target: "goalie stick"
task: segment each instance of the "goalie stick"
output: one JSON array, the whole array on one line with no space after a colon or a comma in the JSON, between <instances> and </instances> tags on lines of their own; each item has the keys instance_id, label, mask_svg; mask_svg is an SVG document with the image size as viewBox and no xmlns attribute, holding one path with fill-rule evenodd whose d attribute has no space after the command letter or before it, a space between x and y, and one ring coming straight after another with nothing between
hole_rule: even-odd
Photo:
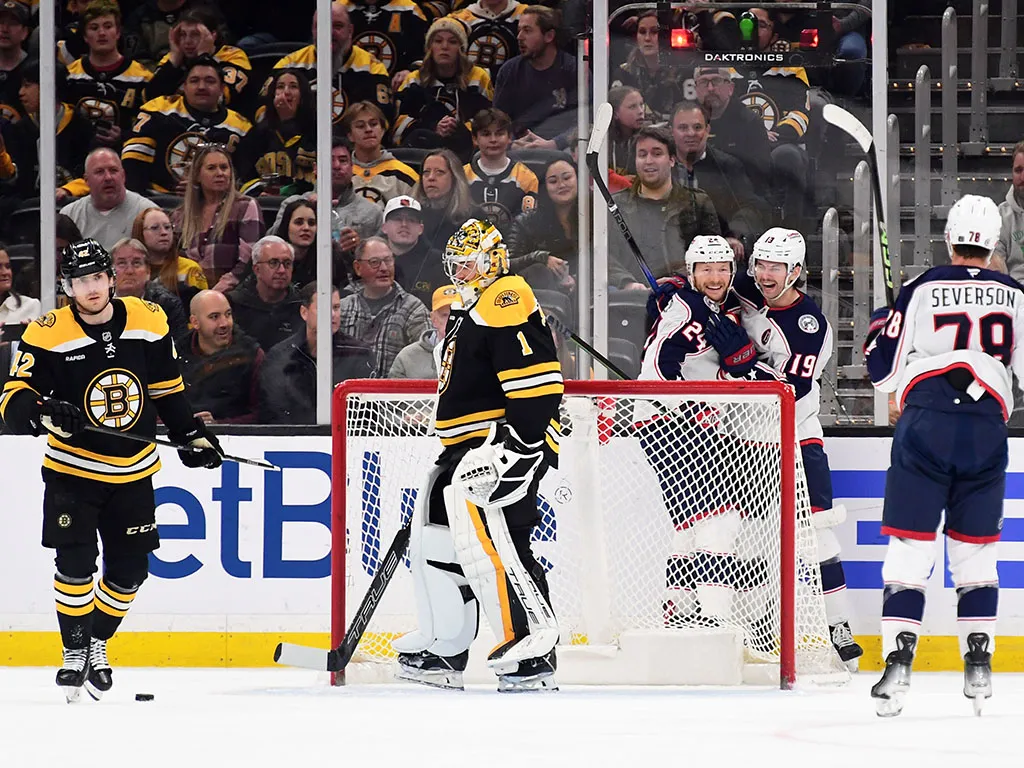
<instances>
[{"instance_id":1,"label":"goalie stick","mask_svg":"<svg viewBox=\"0 0 1024 768\"><path fill-rule=\"evenodd\" d=\"M599 152L606 138L613 115L613 107L606 102L599 106L595 114L594 122L586 154L587 167L621 233L639 265L652 290L657 290L657 283L617 204L614 200L602 176L599 161Z\"/></svg>"},{"instance_id":2,"label":"goalie stick","mask_svg":"<svg viewBox=\"0 0 1024 768\"><path fill-rule=\"evenodd\" d=\"M853 138L867 157L870 172L875 208L875 219L882 260L882 270L887 303L890 308L894 305L894 287L882 196L876 148L872 134L860 120L848 111L834 104L826 104L823 109L823 116L826 121L843 131Z\"/></svg>"},{"instance_id":3,"label":"goalie stick","mask_svg":"<svg viewBox=\"0 0 1024 768\"><path fill-rule=\"evenodd\" d=\"M342 672L350 661L370 621L401 561L404 556L410 540L411 519L396 534L361 603L339 646L332 650L279 642L274 653L274 661L279 664L329 672Z\"/></svg>"}]
</instances>

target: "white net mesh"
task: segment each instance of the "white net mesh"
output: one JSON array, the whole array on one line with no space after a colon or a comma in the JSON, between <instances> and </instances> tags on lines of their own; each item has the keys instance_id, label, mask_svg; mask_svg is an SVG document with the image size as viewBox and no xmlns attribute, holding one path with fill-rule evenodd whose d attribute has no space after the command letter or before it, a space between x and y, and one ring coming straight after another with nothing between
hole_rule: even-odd
<instances>
[{"instance_id":1,"label":"white net mesh","mask_svg":"<svg viewBox=\"0 0 1024 768\"><path fill-rule=\"evenodd\" d=\"M569 381L561 412L562 436L560 467L545 474L538 496L542 522L533 535L534 553L547 570L552 602L561 627L561 644L613 645L623 632L634 629L686 629L694 627L734 627L742 630L747 664L779 663L782 565L780 558L781 504L780 405L777 397L739 393L721 396L614 394L575 394ZM411 515L418 488L440 451L440 442L429 433L434 395L381 393L348 394L344 433L347 477L345 505L348 524L347 619L351 619L396 531ZM800 675L840 673L842 668L829 640L806 483L797 449L795 551L795 634L797 670ZM362 641L355 661L392 661L391 638L415 628L415 606L407 562L397 572Z\"/></svg>"}]
</instances>

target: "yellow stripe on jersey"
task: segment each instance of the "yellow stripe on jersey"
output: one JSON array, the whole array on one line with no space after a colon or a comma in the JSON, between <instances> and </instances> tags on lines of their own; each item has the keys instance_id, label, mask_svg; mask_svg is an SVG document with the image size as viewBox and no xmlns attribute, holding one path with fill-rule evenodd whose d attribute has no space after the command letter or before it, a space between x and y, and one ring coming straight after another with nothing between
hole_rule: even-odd
<instances>
[{"instance_id":1,"label":"yellow stripe on jersey","mask_svg":"<svg viewBox=\"0 0 1024 768\"><path fill-rule=\"evenodd\" d=\"M498 377L506 397L513 399L521 399L531 397L537 397L548 394L562 394L564 387L560 364L557 360L517 369L509 369L498 372Z\"/></svg>"},{"instance_id":2,"label":"yellow stripe on jersey","mask_svg":"<svg viewBox=\"0 0 1024 768\"><path fill-rule=\"evenodd\" d=\"M564 386L560 381L559 383L510 392L506 392L506 397L510 399L524 399L556 394L561 395L564 393Z\"/></svg>"},{"instance_id":3,"label":"yellow stripe on jersey","mask_svg":"<svg viewBox=\"0 0 1024 768\"><path fill-rule=\"evenodd\" d=\"M149 396L153 399L159 399L168 395L184 391L184 384L181 376L169 381L153 383L148 385L147 389Z\"/></svg>"},{"instance_id":4,"label":"yellow stripe on jersey","mask_svg":"<svg viewBox=\"0 0 1024 768\"><path fill-rule=\"evenodd\" d=\"M61 442L56 436L50 434L48 438L48 445L57 449L91 461L103 463L116 467L129 468L144 461L148 457L156 451L156 446L151 444L146 446L135 455L127 457L110 456L97 453Z\"/></svg>"},{"instance_id":5,"label":"yellow stripe on jersey","mask_svg":"<svg viewBox=\"0 0 1024 768\"><path fill-rule=\"evenodd\" d=\"M476 412L451 419L435 421L435 431L444 446L455 445L473 439L487 437L493 422L504 418L506 409L495 409Z\"/></svg>"},{"instance_id":6,"label":"yellow stripe on jersey","mask_svg":"<svg viewBox=\"0 0 1024 768\"><path fill-rule=\"evenodd\" d=\"M509 369L498 372L498 379L503 382L510 380L521 379L531 377L541 373L550 372L561 372L560 364L557 360L552 362L541 363L522 368L514 369Z\"/></svg>"},{"instance_id":7,"label":"yellow stripe on jersey","mask_svg":"<svg viewBox=\"0 0 1024 768\"><path fill-rule=\"evenodd\" d=\"M29 391L38 396L41 396L39 392L25 382L18 380L10 380L4 385L2 393L0 393L0 417L4 417L7 406L13 394L20 391L25 390Z\"/></svg>"},{"instance_id":8,"label":"yellow stripe on jersey","mask_svg":"<svg viewBox=\"0 0 1024 768\"><path fill-rule=\"evenodd\" d=\"M61 353L66 351L93 343L75 319L69 306L50 312L28 324L22 334L22 341L26 344L43 349Z\"/></svg>"},{"instance_id":9,"label":"yellow stripe on jersey","mask_svg":"<svg viewBox=\"0 0 1024 768\"><path fill-rule=\"evenodd\" d=\"M146 468L138 472L130 474L109 474L81 469L52 460L49 456L44 456L43 467L59 473L110 484L125 484L144 479L156 473L162 467L159 458Z\"/></svg>"},{"instance_id":10,"label":"yellow stripe on jersey","mask_svg":"<svg viewBox=\"0 0 1024 768\"><path fill-rule=\"evenodd\" d=\"M446 447L459 444L475 438L486 438L491 430L489 425L483 428L462 434L457 437L441 437L440 439L443 446Z\"/></svg>"},{"instance_id":11,"label":"yellow stripe on jersey","mask_svg":"<svg viewBox=\"0 0 1024 768\"><path fill-rule=\"evenodd\" d=\"M487 421L493 421L505 416L505 408L476 412L451 419L436 421L435 426L440 429L444 429L467 424L472 422Z\"/></svg>"},{"instance_id":12,"label":"yellow stripe on jersey","mask_svg":"<svg viewBox=\"0 0 1024 768\"><path fill-rule=\"evenodd\" d=\"M155 159L156 140L144 137L132 137L126 141L122 149L121 156L122 161L127 160L132 160L152 164Z\"/></svg>"}]
</instances>

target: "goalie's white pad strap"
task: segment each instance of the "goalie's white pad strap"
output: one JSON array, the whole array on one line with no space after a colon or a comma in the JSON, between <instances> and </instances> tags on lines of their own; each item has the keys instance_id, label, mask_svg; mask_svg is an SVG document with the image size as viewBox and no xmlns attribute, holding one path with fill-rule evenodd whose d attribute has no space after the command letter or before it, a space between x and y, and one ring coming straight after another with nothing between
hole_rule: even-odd
<instances>
[{"instance_id":1,"label":"goalie's white pad strap","mask_svg":"<svg viewBox=\"0 0 1024 768\"><path fill-rule=\"evenodd\" d=\"M812 524L815 529L823 529L835 527L845 521L847 514L845 506L841 504L834 504L832 508L815 512L811 515Z\"/></svg>"},{"instance_id":2,"label":"goalie's white pad strap","mask_svg":"<svg viewBox=\"0 0 1024 768\"><path fill-rule=\"evenodd\" d=\"M559 634L552 610L519 559L500 508L481 508L468 499L458 483L453 482L444 493L457 558L471 588L479 601L500 645L514 641L518 635L523 639L516 647L523 646L524 656L506 656L505 661L510 662L544 655L555 646ZM528 625L517 630L513 623L513 605L522 606ZM526 633L537 637L525 638Z\"/></svg>"},{"instance_id":3,"label":"goalie's white pad strap","mask_svg":"<svg viewBox=\"0 0 1024 768\"><path fill-rule=\"evenodd\" d=\"M841 552L841 546L835 533L832 528L824 528L814 530L816 539L818 563L824 563L839 556Z\"/></svg>"}]
</instances>

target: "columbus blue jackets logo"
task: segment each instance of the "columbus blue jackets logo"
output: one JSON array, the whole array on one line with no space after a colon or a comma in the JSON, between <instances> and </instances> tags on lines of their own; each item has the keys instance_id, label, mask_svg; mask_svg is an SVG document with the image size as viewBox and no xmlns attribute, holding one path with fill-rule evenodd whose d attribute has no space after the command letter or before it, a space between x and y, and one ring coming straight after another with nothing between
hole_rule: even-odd
<instances>
[{"instance_id":1,"label":"columbus blue jackets logo","mask_svg":"<svg viewBox=\"0 0 1024 768\"><path fill-rule=\"evenodd\" d=\"M798 327L804 332L810 334L818 333L819 328L819 324L816 318L809 314L804 314L798 320Z\"/></svg>"},{"instance_id":2,"label":"columbus blue jackets logo","mask_svg":"<svg viewBox=\"0 0 1024 768\"><path fill-rule=\"evenodd\" d=\"M86 411L95 424L122 430L128 430L135 424L142 412L144 403L143 387L138 378L126 369L109 369L95 377L86 389L85 397Z\"/></svg>"}]
</instances>

